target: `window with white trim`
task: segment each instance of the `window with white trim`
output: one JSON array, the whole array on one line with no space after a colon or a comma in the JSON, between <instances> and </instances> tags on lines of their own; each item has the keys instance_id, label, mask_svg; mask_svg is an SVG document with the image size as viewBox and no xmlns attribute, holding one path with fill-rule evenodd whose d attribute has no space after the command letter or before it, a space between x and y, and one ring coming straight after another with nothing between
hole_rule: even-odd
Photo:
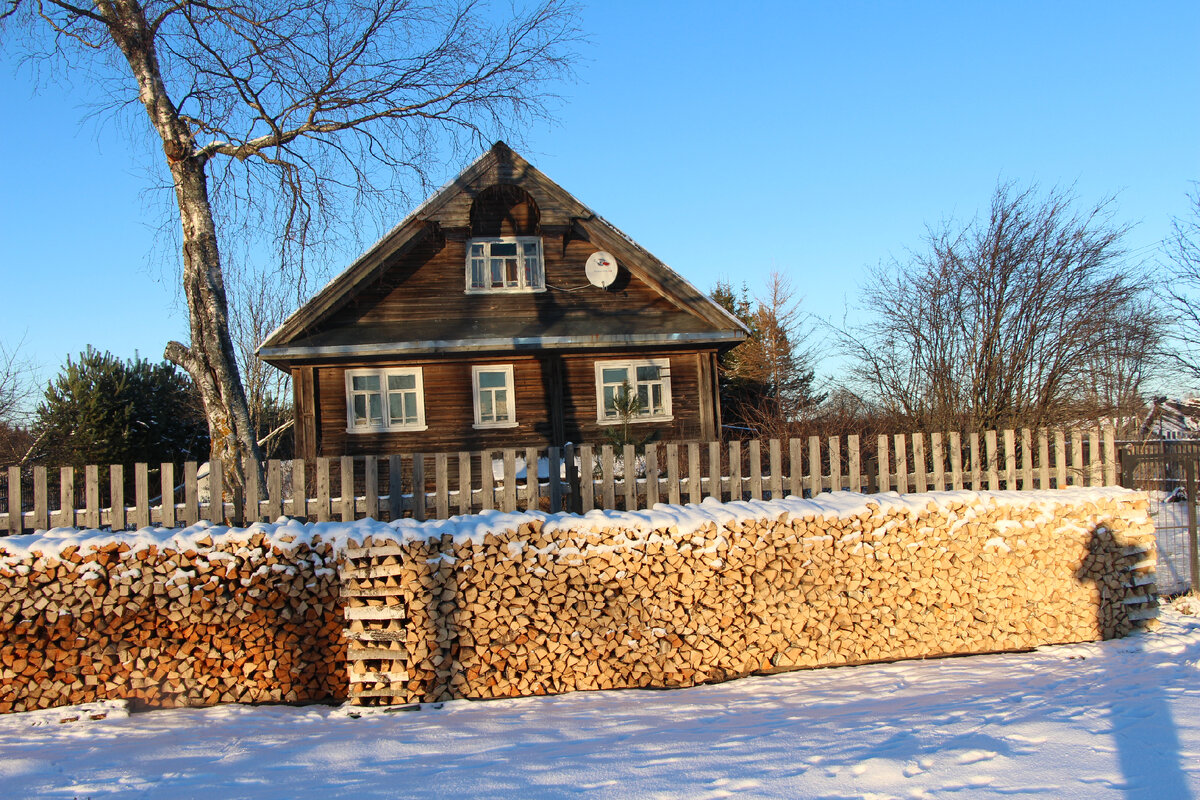
<instances>
[{"instance_id":1,"label":"window with white trim","mask_svg":"<svg viewBox=\"0 0 1200 800\"><path fill-rule=\"evenodd\" d=\"M475 428L503 428L516 426L514 382L512 365L492 365L488 366L472 366L474 393Z\"/></svg>"},{"instance_id":2,"label":"window with white trim","mask_svg":"<svg viewBox=\"0 0 1200 800\"><path fill-rule=\"evenodd\" d=\"M629 393L638 399L637 417L638 421L672 420L670 372L670 362L668 358L621 361L599 361L595 363L598 418L599 423L621 422L621 414L618 408L618 400L627 385Z\"/></svg>"},{"instance_id":3,"label":"window with white trim","mask_svg":"<svg viewBox=\"0 0 1200 800\"><path fill-rule=\"evenodd\" d=\"M422 369L418 368L358 369L346 371L347 413L347 431L352 433L426 430L424 405Z\"/></svg>"},{"instance_id":4,"label":"window with white trim","mask_svg":"<svg viewBox=\"0 0 1200 800\"><path fill-rule=\"evenodd\" d=\"M543 257L540 237L495 237L470 239L467 244L466 293L503 292L523 292L544 291L545 285Z\"/></svg>"}]
</instances>

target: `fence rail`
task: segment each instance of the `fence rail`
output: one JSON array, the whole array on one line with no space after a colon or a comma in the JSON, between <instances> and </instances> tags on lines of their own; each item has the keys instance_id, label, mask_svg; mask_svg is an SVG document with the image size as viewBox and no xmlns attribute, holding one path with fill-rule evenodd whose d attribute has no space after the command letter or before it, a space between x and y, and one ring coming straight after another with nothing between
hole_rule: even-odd
<instances>
[{"instance_id":1,"label":"fence rail","mask_svg":"<svg viewBox=\"0 0 1200 800\"><path fill-rule=\"evenodd\" d=\"M24 472L13 466L0 477L0 531L12 534L53 527L172 527L202 520L240 524L287 515L320 521L360 519L437 518L489 509L512 510L539 508L544 510L641 509L662 502L774 498L789 494L808 496L834 490L903 492L954 489L1025 489L1116 484L1118 466L1114 430L1098 427L1089 429L1019 430L879 436L868 442L857 436L713 442L673 442L647 445L643 452L608 445L488 450L477 452L361 456L266 462L266 487L260 487L252 469L244 498L233 498L223 486L221 464L214 462L207 472L195 462L133 465L131 476L122 465L49 468L40 465Z\"/></svg>"}]
</instances>

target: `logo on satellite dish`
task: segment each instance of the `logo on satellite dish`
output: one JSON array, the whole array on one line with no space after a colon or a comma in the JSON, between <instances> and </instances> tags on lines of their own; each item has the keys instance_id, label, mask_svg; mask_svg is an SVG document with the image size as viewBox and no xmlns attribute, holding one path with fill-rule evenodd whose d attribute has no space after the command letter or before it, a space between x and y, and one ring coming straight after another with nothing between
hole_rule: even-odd
<instances>
[{"instance_id":1,"label":"logo on satellite dish","mask_svg":"<svg viewBox=\"0 0 1200 800\"><path fill-rule=\"evenodd\" d=\"M618 272L617 259L611 254L604 251L597 251L590 255L586 262L585 271L587 279L594 286L605 289L615 281Z\"/></svg>"}]
</instances>

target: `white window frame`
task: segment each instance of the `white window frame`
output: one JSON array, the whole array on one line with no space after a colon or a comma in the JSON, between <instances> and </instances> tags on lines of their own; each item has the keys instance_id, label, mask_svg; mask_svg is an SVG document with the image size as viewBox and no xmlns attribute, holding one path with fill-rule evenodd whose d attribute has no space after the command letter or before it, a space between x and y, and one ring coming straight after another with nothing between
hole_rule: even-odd
<instances>
[{"instance_id":1,"label":"white window frame","mask_svg":"<svg viewBox=\"0 0 1200 800\"><path fill-rule=\"evenodd\" d=\"M503 237L480 237L469 239L466 246L465 283L465 293L470 294L511 293L530 293L546 291L545 276L544 250L541 237L535 236L507 236ZM520 252L516 286L492 286L492 274L490 262L491 247L496 244L509 244L516 243ZM482 260L483 280L486 285L479 287L473 286L473 246L484 246ZM536 263L532 271L532 284L526 279L525 262L529 257L525 252L525 246L532 244L537 246Z\"/></svg>"},{"instance_id":2,"label":"white window frame","mask_svg":"<svg viewBox=\"0 0 1200 800\"><path fill-rule=\"evenodd\" d=\"M353 434L364 433L414 432L427 430L423 385L423 372L421 367L406 367L404 368L366 368L345 370L345 379L347 415L347 432ZM417 419L415 423L392 423L390 419L390 408L388 384L389 376L410 375L415 376L415 390L417 397ZM354 395L366 393L353 390L353 377L377 376L380 380L380 400L383 412L383 423L371 425L368 406L367 425L356 425L354 411ZM414 390L399 390L406 392Z\"/></svg>"},{"instance_id":3,"label":"white window frame","mask_svg":"<svg viewBox=\"0 0 1200 800\"><path fill-rule=\"evenodd\" d=\"M670 358L651 358L653 359L609 360L595 362L595 382L597 409L597 423L603 425L621 424L622 420L619 416L610 417L605 415L603 370L608 369L624 368L629 378L630 391L638 392L637 366L657 366L660 370L660 376L658 381L646 383L661 383L663 391L663 409L661 413L644 413L629 421L632 423L669 421L673 420L670 363Z\"/></svg>"},{"instance_id":4,"label":"white window frame","mask_svg":"<svg viewBox=\"0 0 1200 800\"><path fill-rule=\"evenodd\" d=\"M512 364L497 364L493 365L478 365L472 366L472 375L474 418L474 429L497 429L518 427L519 423L517 419L516 406L514 372ZM509 420L485 422L482 420L481 391L479 377L482 372L499 372L505 374L505 389L508 395ZM493 399L493 409L495 408Z\"/></svg>"}]
</instances>

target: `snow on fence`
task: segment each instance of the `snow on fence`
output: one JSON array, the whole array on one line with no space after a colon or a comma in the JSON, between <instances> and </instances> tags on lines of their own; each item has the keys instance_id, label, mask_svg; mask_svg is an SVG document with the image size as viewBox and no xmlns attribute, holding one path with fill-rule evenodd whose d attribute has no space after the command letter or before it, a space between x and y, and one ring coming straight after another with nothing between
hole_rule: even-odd
<instances>
[{"instance_id":1,"label":"snow on fence","mask_svg":"<svg viewBox=\"0 0 1200 800\"><path fill-rule=\"evenodd\" d=\"M201 520L241 524L290 516L321 521L412 517L419 520L487 510L568 510L582 513L594 508L629 510L651 508L657 503L699 502L710 496L719 500L776 499L789 494L810 497L826 491L890 491L1035 489L1116 485L1118 468L1114 429L1098 427L1088 429L1018 430L878 436L872 444L858 436L648 444L643 450L588 445L427 454L366 456L266 462L266 487L259 487L252 469L245 500L223 489L220 464L135 464L131 483L123 466L86 465L82 470L36 466L26 472L12 466L0 480L0 530L12 534L55 527L125 528L189 525ZM133 504L126 496L132 483Z\"/></svg>"}]
</instances>

